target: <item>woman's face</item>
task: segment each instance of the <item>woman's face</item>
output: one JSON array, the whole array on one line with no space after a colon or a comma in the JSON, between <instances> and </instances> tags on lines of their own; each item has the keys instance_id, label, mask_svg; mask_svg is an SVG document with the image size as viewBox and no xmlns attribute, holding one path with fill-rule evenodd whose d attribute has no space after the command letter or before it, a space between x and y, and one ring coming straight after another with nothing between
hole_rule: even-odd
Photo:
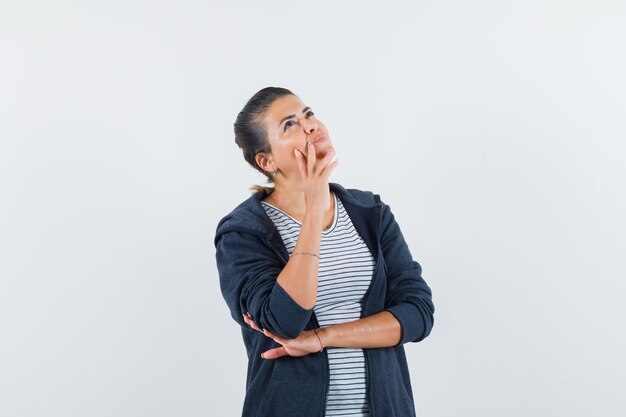
<instances>
[{"instance_id":1,"label":"woman's face","mask_svg":"<svg viewBox=\"0 0 626 417\"><path fill-rule=\"evenodd\" d=\"M297 162L295 158L294 149L298 149L306 158L307 154L307 141L313 143L318 160L324 157L329 150L333 149L328 132L325 126L315 115L312 109L308 107L296 96L288 95L275 100L266 111L264 119L267 137L271 147L271 159L274 163L275 169L279 170L286 178L299 177ZM262 167L270 172L274 169L267 167Z\"/></svg>"}]
</instances>

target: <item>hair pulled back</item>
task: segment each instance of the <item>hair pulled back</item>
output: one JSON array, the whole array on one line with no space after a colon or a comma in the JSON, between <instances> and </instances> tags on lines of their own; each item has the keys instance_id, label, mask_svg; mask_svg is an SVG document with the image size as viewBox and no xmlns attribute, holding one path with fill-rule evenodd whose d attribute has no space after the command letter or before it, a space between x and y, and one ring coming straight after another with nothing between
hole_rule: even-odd
<instances>
[{"instance_id":1,"label":"hair pulled back","mask_svg":"<svg viewBox=\"0 0 626 417\"><path fill-rule=\"evenodd\" d=\"M238 115L234 124L235 141L243 153L244 159L254 168L265 175L269 184L274 182L272 175L264 170L256 163L255 157L257 153L271 152L270 146L263 123L265 112L276 99L289 95L294 95L290 90L278 87L267 87L262 89L252 96ZM257 186L251 188L256 191L268 190L265 187Z\"/></svg>"}]
</instances>

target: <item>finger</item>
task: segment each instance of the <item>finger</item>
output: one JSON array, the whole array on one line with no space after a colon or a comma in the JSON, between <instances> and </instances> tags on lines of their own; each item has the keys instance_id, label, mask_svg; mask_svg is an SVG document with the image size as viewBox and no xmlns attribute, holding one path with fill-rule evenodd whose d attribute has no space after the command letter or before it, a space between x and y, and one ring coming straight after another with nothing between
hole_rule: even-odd
<instances>
[{"instance_id":1,"label":"finger","mask_svg":"<svg viewBox=\"0 0 626 417\"><path fill-rule=\"evenodd\" d=\"M330 149L319 163L320 168L320 172L324 170L333 160L334 156L335 158L335 153L334 149Z\"/></svg>"},{"instance_id":2,"label":"finger","mask_svg":"<svg viewBox=\"0 0 626 417\"><path fill-rule=\"evenodd\" d=\"M285 348L281 346L281 347L271 349L262 353L261 357L265 359L276 359L283 356L287 356L288 354Z\"/></svg>"},{"instance_id":3,"label":"finger","mask_svg":"<svg viewBox=\"0 0 626 417\"><path fill-rule=\"evenodd\" d=\"M299 171L302 178L302 179L306 179L306 174L307 170L306 169L304 160L304 156L300 150L296 149L294 149L294 153L297 161Z\"/></svg>"},{"instance_id":4,"label":"finger","mask_svg":"<svg viewBox=\"0 0 626 417\"><path fill-rule=\"evenodd\" d=\"M257 331L261 331L260 327L257 325L255 321L249 318L247 318L246 321L247 324L252 328Z\"/></svg>"},{"instance_id":5,"label":"finger","mask_svg":"<svg viewBox=\"0 0 626 417\"><path fill-rule=\"evenodd\" d=\"M315 148L313 144L309 142L307 142L307 163L308 175L311 176L315 170L316 164L316 153Z\"/></svg>"},{"instance_id":6,"label":"finger","mask_svg":"<svg viewBox=\"0 0 626 417\"><path fill-rule=\"evenodd\" d=\"M268 330L266 329L264 329L262 330L265 335L266 336L273 339L273 340L282 345L288 343L289 339L286 339L281 337L274 334Z\"/></svg>"},{"instance_id":7,"label":"finger","mask_svg":"<svg viewBox=\"0 0 626 417\"><path fill-rule=\"evenodd\" d=\"M338 159L334 159L325 167L322 173L323 177L327 179L330 175L331 172L335 169L339 162L339 160Z\"/></svg>"},{"instance_id":8,"label":"finger","mask_svg":"<svg viewBox=\"0 0 626 417\"><path fill-rule=\"evenodd\" d=\"M243 316L244 322L248 325L254 330L261 331L261 329L260 328L252 318L253 317L249 314L251 313L245 313Z\"/></svg>"}]
</instances>

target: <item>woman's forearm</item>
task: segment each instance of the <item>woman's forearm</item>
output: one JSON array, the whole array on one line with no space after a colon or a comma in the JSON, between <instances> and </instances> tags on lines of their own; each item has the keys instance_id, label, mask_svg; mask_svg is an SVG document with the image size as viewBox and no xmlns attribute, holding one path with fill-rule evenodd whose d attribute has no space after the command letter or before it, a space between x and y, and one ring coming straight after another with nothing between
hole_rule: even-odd
<instances>
[{"instance_id":1,"label":"woman's forearm","mask_svg":"<svg viewBox=\"0 0 626 417\"><path fill-rule=\"evenodd\" d=\"M297 241L289 261L277 278L277 282L298 305L307 310L313 309L317 297L319 257L324 218L326 214L332 207L332 197L329 186L329 175L337 164L338 160L333 160L335 150L331 147L321 160L317 160L315 145L307 140L305 152L297 148L293 149L294 155L302 182L302 197L306 207L304 213ZM286 191L294 197L299 193L298 189L292 185L292 191Z\"/></svg>"},{"instance_id":2,"label":"woman's forearm","mask_svg":"<svg viewBox=\"0 0 626 417\"><path fill-rule=\"evenodd\" d=\"M321 235L323 224L323 215L308 212L304 217L297 242L292 252L292 255L284 268L277 278L277 281L284 290L289 294L298 305L305 309L312 309L315 304L317 295L318 281L319 255L321 242ZM297 253L304 253L301 255L294 255ZM312 253L318 256L310 255Z\"/></svg>"},{"instance_id":3,"label":"woman's forearm","mask_svg":"<svg viewBox=\"0 0 626 417\"><path fill-rule=\"evenodd\" d=\"M370 348L388 347L397 345L401 338L401 326L397 319L389 311L382 311L382 312L354 321L330 326L318 329L317 332L324 347Z\"/></svg>"},{"instance_id":4,"label":"woman's forearm","mask_svg":"<svg viewBox=\"0 0 626 417\"><path fill-rule=\"evenodd\" d=\"M288 339L277 335L265 329L260 329L250 316L244 316L244 321L255 330L262 331L264 335L271 338L282 346L270 349L262 353L261 357L265 359L275 359L285 356L303 356L307 354L317 352L326 347L367 348L379 348L396 346L401 340L402 330L401 325L392 313L388 311L383 311L374 315L351 322L343 323L313 330L305 330L296 339Z\"/></svg>"}]
</instances>

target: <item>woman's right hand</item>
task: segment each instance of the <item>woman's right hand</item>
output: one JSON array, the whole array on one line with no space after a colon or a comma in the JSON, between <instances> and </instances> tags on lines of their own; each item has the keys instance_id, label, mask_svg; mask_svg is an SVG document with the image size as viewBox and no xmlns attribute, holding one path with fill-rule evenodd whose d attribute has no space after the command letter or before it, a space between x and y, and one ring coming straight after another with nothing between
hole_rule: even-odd
<instances>
[{"instance_id":1,"label":"woman's right hand","mask_svg":"<svg viewBox=\"0 0 626 417\"><path fill-rule=\"evenodd\" d=\"M316 156L315 145L307 141L307 157L298 149L294 149L294 153L297 161L299 170L304 183L305 202L307 211L323 216L330 207L330 199L329 178L330 174L338 164L338 160L333 158L335 154L333 147L327 152L323 159L318 162Z\"/></svg>"},{"instance_id":2,"label":"woman's right hand","mask_svg":"<svg viewBox=\"0 0 626 417\"><path fill-rule=\"evenodd\" d=\"M249 313L243 315L244 322L249 325L252 329L262 333L267 337L282 345L281 346L262 352L261 357L265 359L276 359L283 356L301 357L312 353L319 352L325 347L322 343L322 339L312 330L305 330L295 339L285 339L274 334L266 329L260 329Z\"/></svg>"}]
</instances>

